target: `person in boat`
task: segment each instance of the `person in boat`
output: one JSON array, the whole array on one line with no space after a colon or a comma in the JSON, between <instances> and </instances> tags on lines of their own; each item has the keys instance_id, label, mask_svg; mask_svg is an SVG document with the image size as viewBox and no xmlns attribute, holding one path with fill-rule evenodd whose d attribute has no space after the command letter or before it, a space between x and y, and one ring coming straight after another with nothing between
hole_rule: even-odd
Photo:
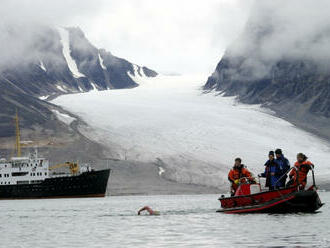
<instances>
[{"instance_id":1,"label":"person in boat","mask_svg":"<svg viewBox=\"0 0 330 248\"><path fill-rule=\"evenodd\" d=\"M266 179L266 183L265 187L267 187L270 189L268 190L272 190L280 188L281 182L280 184L280 180L279 180L282 175L282 171L281 171L278 163L276 162L275 157L274 151L270 151L268 157L270 158L266 161L265 165L265 169L264 173L259 174L259 177L265 177Z\"/></svg>"},{"instance_id":2,"label":"person in boat","mask_svg":"<svg viewBox=\"0 0 330 248\"><path fill-rule=\"evenodd\" d=\"M293 171L292 169L289 175L290 181L289 181L287 186L299 186L299 187L302 191L305 187L307 183L307 176L310 169L314 168L314 166L311 162L306 159L308 159L306 155L302 153L298 153L297 156L297 160L295 163Z\"/></svg>"},{"instance_id":3,"label":"person in boat","mask_svg":"<svg viewBox=\"0 0 330 248\"><path fill-rule=\"evenodd\" d=\"M160 215L160 213L161 212L157 211L152 210L149 206L145 206L138 211L138 215L142 214L141 213L141 212L146 211L150 214L148 215Z\"/></svg>"},{"instance_id":4,"label":"person in boat","mask_svg":"<svg viewBox=\"0 0 330 248\"><path fill-rule=\"evenodd\" d=\"M242 182L243 178L247 178L251 181L254 181L254 179L251 172L248 170L242 162L241 158L236 158L235 161L233 168L229 171L228 178L228 179L231 183L231 194L232 196L235 195L236 191L237 190L240 183Z\"/></svg>"},{"instance_id":5,"label":"person in boat","mask_svg":"<svg viewBox=\"0 0 330 248\"><path fill-rule=\"evenodd\" d=\"M287 174L290 169L290 165L289 161L283 154L282 150L278 148L278 149L275 150L275 153L276 157L275 161L279 166L280 174L281 172L280 177L281 179L279 183L279 187L285 187L287 177L286 173Z\"/></svg>"}]
</instances>

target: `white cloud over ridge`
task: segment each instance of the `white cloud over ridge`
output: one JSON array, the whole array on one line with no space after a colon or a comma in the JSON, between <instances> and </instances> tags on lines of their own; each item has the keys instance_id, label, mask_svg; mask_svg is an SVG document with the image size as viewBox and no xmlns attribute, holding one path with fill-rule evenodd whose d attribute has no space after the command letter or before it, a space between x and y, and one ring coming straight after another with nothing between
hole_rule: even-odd
<instances>
[{"instance_id":1,"label":"white cloud over ridge","mask_svg":"<svg viewBox=\"0 0 330 248\"><path fill-rule=\"evenodd\" d=\"M311 0L284 0L266 1L258 0L251 9L251 14L244 30L237 40L233 43L227 51L228 57L237 58L244 58L244 63L236 67L239 67L242 75L234 69L232 75L240 80L246 80L247 76L245 72L249 72L251 79L261 78L268 74L273 65L280 61L290 61L294 60L307 61L311 61L317 66L319 70L328 70L330 63L330 55L329 51L330 43L330 1L324 0L313 1Z\"/></svg>"},{"instance_id":2,"label":"white cloud over ridge","mask_svg":"<svg viewBox=\"0 0 330 248\"><path fill-rule=\"evenodd\" d=\"M8 25L14 24L26 32L24 40L13 42L11 50L15 50L15 46L20 46L24 50L24 44L35 37L37 31L33 28L37 25L78 26L85 32L88 39L98 47L107 49L117 56L124 57L138 64L142 64L161 72L178 72L186 73L199 71L206 72L212 72L225 49L240 33L249 14L249 9L254 0L221 0L193 1L183 0L179 1L169 0L165 1L139 0L112 0L108 1L104 0L89 1L85 0L60 0L56 1L44 0L5 0L1 2L0 13L4 20L0 26L0 31L8 30ZM0 40L0 49L4 50L10 42L3 36ZM16 53L24 52L16 49Z\"/></svg>"}]
</instances>

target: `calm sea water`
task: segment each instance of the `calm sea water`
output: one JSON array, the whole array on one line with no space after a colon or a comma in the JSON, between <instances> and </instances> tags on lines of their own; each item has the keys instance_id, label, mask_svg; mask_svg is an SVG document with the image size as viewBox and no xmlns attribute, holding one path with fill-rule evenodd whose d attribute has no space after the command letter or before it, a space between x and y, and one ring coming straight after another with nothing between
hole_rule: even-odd
<instances>
[{"instance_id":1,"label":"calm sea water","mask_svg":"<svg viewBox=\"0 0 330 248\"><path fill-rule=\"evenodd\" d=\"M216 195L150 196L132 196L110 197L99 199L69 199L0 201L0 247L8 248L15 247L81 247L85 248L90 247L240 247L244 246L259 247L330 247L330 193L320 193L321 198L326 204L318 214L299 214L277 215L264 214L242 215L231 215L215 212L219 205ZM144 205L148 205L161 212L161 216L137 216L136 211Z\"/></svg>"}]
</instances>

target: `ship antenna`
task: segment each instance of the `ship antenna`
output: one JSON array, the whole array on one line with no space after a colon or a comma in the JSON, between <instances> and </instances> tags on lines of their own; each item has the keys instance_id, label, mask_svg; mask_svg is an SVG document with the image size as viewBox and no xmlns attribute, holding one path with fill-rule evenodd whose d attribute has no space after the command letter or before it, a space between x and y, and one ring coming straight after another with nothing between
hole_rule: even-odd
<instances>
[{"instance_id":1,"label":"ship antenna","mask_svg":"<svg viewBox=\"0 0 330 248\"><path fill-rule=\"evenodd\" d=\"M16 144L15 149L17 153L17 157L21 157L21 147L20 136L19 119L18 112L16 108L15 122L16 126Z\"/></svg>"}]
</instances>

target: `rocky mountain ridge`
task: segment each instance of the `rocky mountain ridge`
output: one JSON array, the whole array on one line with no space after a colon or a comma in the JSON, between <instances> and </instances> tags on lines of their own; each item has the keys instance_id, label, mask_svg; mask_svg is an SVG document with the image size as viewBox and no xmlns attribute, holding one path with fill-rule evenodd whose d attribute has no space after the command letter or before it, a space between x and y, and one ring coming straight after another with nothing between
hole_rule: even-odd
<instances>
[{"instance_id":1,"label":"rocky mountain ridge","mask_svg":"<svg viewBox=\"0 0 330 248\"><path fill-rule=\"evenodd\" d=\"M62 94L85 92L92 90L102 90L128 88L139 86L134 80L134 76L147 77L153 77L157 75L155 71L134 64L124 59L115 56L103 49L98 49L89 42L80 28L40 27L32 39L26 42L25 52L20 52L20 48L16 48L8 45L8 50L12 49L10 58L5 63L1 63L0 72L0 84L1 88L0 95L0 137L12 136L14 131L12 124L12 119L17 109L21 118L21 127L30 129L43 128L54 130L59 121L53 109L60 110L56 106L44 101ZM20 32L14 29L9 29L7 36L13 40L24 39Z\"/></svg>"}]
</instances>

